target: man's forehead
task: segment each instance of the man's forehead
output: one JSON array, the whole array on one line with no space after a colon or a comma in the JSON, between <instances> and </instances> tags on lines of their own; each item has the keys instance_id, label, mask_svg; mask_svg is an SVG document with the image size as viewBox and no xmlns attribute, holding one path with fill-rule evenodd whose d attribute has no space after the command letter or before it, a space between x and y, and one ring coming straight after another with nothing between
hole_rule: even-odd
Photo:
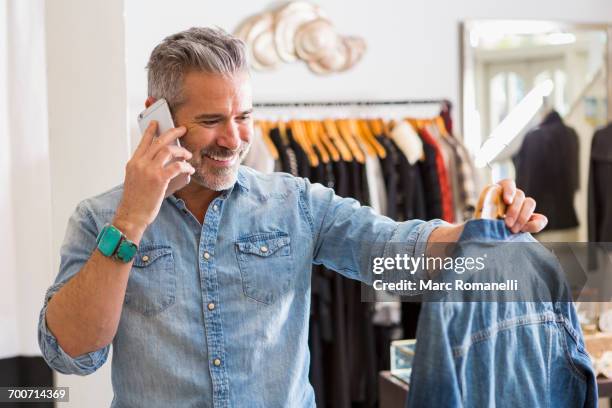
<instances>
[{"instance_id":1,"label":"man's forehead","mask_svg":"<svg viewBox=\"0 0 612 408\"><path fill-rule=\"evenodd\" d=\"M250 81L250 77L237 74L230 76L226 76L204 73L190 73L185 76L183 93L187 104L198 110L206 110L202 113L215 112L219 113L237 110L244 111L248 110L252 108L252 98Z\"/></svg>"}]
</instances>

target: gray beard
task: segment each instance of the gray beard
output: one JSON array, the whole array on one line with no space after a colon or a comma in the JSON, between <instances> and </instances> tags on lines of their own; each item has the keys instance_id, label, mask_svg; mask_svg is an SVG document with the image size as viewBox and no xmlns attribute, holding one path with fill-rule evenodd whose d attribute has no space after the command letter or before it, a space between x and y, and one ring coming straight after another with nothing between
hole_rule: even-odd
<instances>
[{"instance_id":1,"label":"gray beard","mask_svg":"<svg viewBox=\"0 0 612 408\"><path fill-rule=\"evenodd\" d=\"M250 149L251 144L250 143L244 147L240 153L235 165L227 169L216 169L211 171L210 169L206 172L204 172L200 161L199 165L195 165L191 163L196 170L196 171L191 177L196 184L213 191L222 191L230 188L235 184L239 167L242 161Z\"/></svg>"}]
</instances>

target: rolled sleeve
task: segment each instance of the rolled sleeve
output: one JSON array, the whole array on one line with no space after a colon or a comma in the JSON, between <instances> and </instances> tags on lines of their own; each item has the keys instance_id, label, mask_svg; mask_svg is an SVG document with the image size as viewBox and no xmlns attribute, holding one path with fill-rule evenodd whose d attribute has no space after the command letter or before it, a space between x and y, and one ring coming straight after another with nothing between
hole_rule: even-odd
<instances>
[{"instance_id":1,"label":"rolled sleeve","mask_svg":"<svg viewBox=\"0 0 612 408\"><path fill-rule=\"evenodd\" d=\"M416 258L425 256L426 251L429 238L434 229L440 226L449 226L452 224L440 219L435 219L428 221L421 221L415 226L409 222L405 222L399 223L395 231L390 239L385 246L383 257L395 257L397 253L401 255L405 254L409 257ZM428 272L424 269L419 269L412 276L413 280L429 279Z\"/></svg>"},{"instance_id":2,"label":"rolled sleeve","mask_svg":"<svg viewBox=\"0 0 612 408\"><path fill-rule=\"evenodd\" d=\"M65 237L60 252L60 269L55 281L47 290L39 317L38 332L38 342L44 359L51 368L61 373L66 374L88 375L94 372L104 364L108 356L110 344L98 350L81 355L74 358L67 354L58 343L57 339L48 328L46 321L46 316L49 300L73 277L78 273L88 260L96 246L97 227L85 204L81 203L70 217Z\"/></svg>"},{"instance_id":3,"label":"rolled sleeve","mask_svg":"<svg viewBox=\"0 0 612 408\"><path fill-rule=\"evenodd\" d=\"M44 304L39 316L38 337L39 346L42 352L44 359L51 368L63 374L75 374L84 376L93 373L105 363L109 354L110 344L101 349L83 354L74 358L68 355L61 347L58 343L56 338L47 327L46 320L46 312L49 300L63 286L63 282L51 286L47 291L45 297Z\"/></svg>"},{"instance_id":4,"label":"rolled sleeve","mask_svg":"<svg viewBox=\"0 0 612 408\"><path fill-rule=\"evenodd\" d=\"M356 200L335 195L332 189L300 179L305 212L312 228L314 243L313 263L321 264L350 278L359 280L370 285L374 282L374 276L371 266L371 260L376 257L392 257L404 253L411 257L424 255L430 234L437 227L448 223L438 219L430 221L416 220L397 222L375 212L369 207L360 205ZM417 279L426 277L426 271L419 271L410 278Z\"/></svg>"}]
</instances>

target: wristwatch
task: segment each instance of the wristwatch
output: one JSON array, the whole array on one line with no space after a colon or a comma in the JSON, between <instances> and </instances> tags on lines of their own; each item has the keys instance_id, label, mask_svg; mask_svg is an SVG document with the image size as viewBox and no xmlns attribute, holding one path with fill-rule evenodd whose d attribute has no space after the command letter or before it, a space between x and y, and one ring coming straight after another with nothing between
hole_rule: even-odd
<instances>
[{"instance_id":1,"label":"wristwatch","mask_svg":"<svg viewBox=\"0 0 612 408\"><path fill-rule=\"evenodd\" d=\"M98 249L104 256L111 257L124 263L130 262L136 254L138 248L136 244L128 239L121 231L109 223L106 223L98 235L96 240Z\"/></svg>"}]
</instances>

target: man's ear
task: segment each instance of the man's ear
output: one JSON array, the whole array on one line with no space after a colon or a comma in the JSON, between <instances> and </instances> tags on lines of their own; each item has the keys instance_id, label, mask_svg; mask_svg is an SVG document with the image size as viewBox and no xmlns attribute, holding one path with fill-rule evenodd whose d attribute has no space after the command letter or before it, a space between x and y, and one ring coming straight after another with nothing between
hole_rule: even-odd
<instances>
[{"instance_id":1,"label":"man's ear","mask_svg":"<svg viewBox=\"0 0 612 408\"><path fill-rule=\"evenodd\" d=\"M151 96L150 96L146 99L145 104L145 108L147 108L152 105L152 104L156 102L156 99Z\"/></svg>"}]
</instances>

